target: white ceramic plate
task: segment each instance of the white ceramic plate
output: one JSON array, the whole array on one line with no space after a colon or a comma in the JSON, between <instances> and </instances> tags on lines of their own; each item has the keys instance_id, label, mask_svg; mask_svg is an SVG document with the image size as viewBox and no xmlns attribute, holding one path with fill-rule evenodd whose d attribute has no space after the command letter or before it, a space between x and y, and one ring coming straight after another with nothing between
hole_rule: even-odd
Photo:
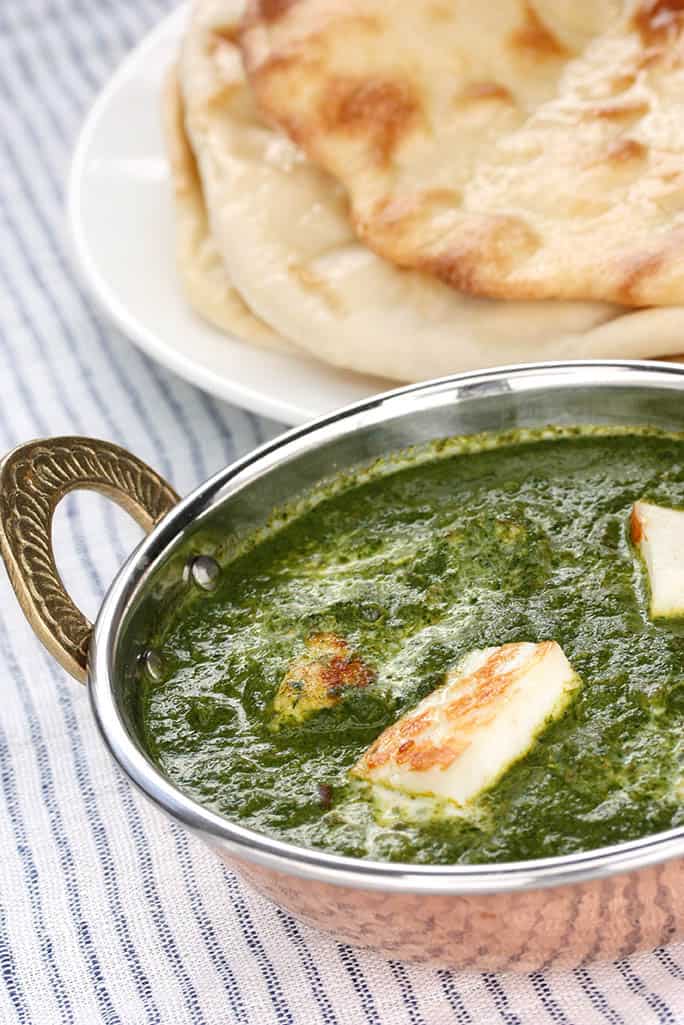
<instances>
[{"instance_id":1,"label":"white ceramic plate","mask_svg":"<svg viewBox=\"0 0 684 1025\"><path fill-rule=\"evenodd\" d=\"M122 331L154 359L196 385L221 398L289 424L300 423L388 387L382 380L331 368L306 358L262 351L215 330L194 314L183 299L175 267L171 189L161 132L160 99L163 78L176 54L187 13L185 4L165 19L124 61L96 101L82 129L71 166L68 190L68 211L77 258L89 288Z\"/></svg>"}]
</instances>

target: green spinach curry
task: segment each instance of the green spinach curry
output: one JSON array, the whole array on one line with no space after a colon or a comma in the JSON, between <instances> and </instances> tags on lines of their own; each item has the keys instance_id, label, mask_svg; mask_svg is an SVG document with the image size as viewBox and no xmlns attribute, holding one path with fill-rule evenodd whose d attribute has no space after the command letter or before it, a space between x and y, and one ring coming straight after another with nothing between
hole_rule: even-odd
<instances>
[{"instance_id":1,"label":"green spinach curry","mask_svg":"<svg viewBox=\"0 0 684 1025\"><path fill-rule=\"evenodd\" d=\"M153 640L163 668L158 680L145 676L140 691L140 717L147 750L168 777L192 797L242 824L292 842L353 856L432 864L499 862L564 854L635 838L683 823L684 628L676 619L652 622L648 614L648 579L630 538L630 507L641 498L674 508L684 506L684 439L650 430L558 429L444 443L395 469L329 489L297 515L254 538L225 563L212 593L192 586ZM512 642L557 641L582 683L561 716L546 726L528 751L465 810L385 795L381 803L369 784L348 772L381 732L442 683L446 674L471 651ZM292 668L317 638L332 638L350 654L344 662L364 685L340 687L335 700L301 716L278 714L276 696L286 680L300 687Z\"/></svg>"}]
</instances>

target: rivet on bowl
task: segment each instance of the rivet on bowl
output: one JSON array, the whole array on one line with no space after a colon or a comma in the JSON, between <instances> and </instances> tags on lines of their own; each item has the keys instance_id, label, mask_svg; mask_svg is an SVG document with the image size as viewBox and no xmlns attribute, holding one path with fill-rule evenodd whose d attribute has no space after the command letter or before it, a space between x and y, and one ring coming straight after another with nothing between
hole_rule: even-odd
<instances>
[{"instance_id":1,"label":"rivet on bowl","mask_svg":"<svg viewBox=\"0 0 684 1025\"><path fill-rule=\"evenodd\" d=\"M159 653L152 649L148 649L144 654L143 659L143 664L146 671L152 680L159 682L163 677L163 661Z\"/></svg>"},{"instance_id":2,"label":"rivet on bowl","mask_svg":"<svg viewBox=\"0 0 684 1025\"><path fill-rule=\"evenodd\" d=\"M186 569L186 574L196 585L205 590L209 591L214 590L217 584L220 568L218 564L212 557L204 555L199 555L190 560Z\"/></svg>"}]
</instances>

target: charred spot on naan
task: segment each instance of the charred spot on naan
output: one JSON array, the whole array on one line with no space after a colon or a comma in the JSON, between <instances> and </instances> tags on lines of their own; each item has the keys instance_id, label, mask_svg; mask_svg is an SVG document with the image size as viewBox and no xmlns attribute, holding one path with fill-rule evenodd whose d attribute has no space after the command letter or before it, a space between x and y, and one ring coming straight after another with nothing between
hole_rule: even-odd
<instances>
[{"instance_id":1,"label":"charred spot on naan","mask_svg":"<svg viewBox=\"0 0 684 1025\"><path fill-rule=\"evenodd\" d=\"M511 33L509 40L510 48L515 55L529 60L560 59L567 58L569 54L567 49L553 34L541 19L532 5L526 3L524 11L524 22Z\"/></svg>"},{"instance_id":2,"label":"charred spot on naan","mask_svg":"<svg viewBox=\"0 0 684 1025\"><path fill-rule=\"evenodd\" d=\"M624 164L628 162L640 161L646 158L648 154L648 147L636 139L624 137L620 137L609 144L606 150L605 159L609 164Z\"/></svg>"},{"instance_id":3,"label":"charred spot on naan","mask_svg":"<svg viewBox=\"0 0 684 1025\"><path fill-rule=\"evenodd\" d=\"M612 95L617 95L626 92L634 86L637 80L636 72L632 71L625 71L625 72L615 75L606 83Z\"/></svg>"},{"instance_id":4,"label":"charred spot on naan","mask_svg":"<svg viewBox=\"0 0 684 1025\"><path fill-rule=\"evenodd\" d=\"M640 37L643 44L648 48L658 48L669 47L675 38L681 33L684 26L684 0L644 0L639 5L632 16L632 25Z\"/></svg>"},{"instance_id":5,"label":"charred spot on naan","mask_svg":"<svg viewBox=\"0 0 684 1025\"><path fill-rule=\"evenodd\" d=\"M515 103L514 97L508 88L495 81L475 81L470 83L455 96L455 102L460 105L482 101L495 101L510 104Z\"/></svg>"},{"instance_id":6,"label":"charred spot on naan","mask_svg":"<svg viewBox=\"0 0 684 1025\"><path fill-rule=\"evenodd\" d=\"M423 269L433 274L453 287L475 294L491 294L491 289L483 289L480 278L483 267L489 276L494 269L501 284L500 295L506 298L506 279L514 268L533 256L542 242L532 227L521 218L502 215L482 217L458 242L452 240L450 247L440 254L426 258Z\"/></svg>"},{"instance_id":7,"label":"charred spot on naan","mask_svg":"<svg viewBox=\"0 0 684 1025\"><path fill-rule=\"evenodd\" d=\"M207 51L210 56L222 47L227 45L233 47L237 46L239 43L241 28L239 21L221 26L214 27L209 34L209 39L207 45Z\"/></svg>"},{"instance_id":8,"label":"charred spot on naan","mask_svg":"<svg viewBox=\"0 0 684 1025\"><path fill-rule=\"evenodd\" d=\"M361 78L336 76L327 83L318 105L318 118L325 130L367 139L375 160L383 166L389 163L396 149L409 133L425 122L419 95L408 80L400 78Z\"/></svg>"},{"instance_id":9,"label":"charred spot on naan","mask_svg":"<svg viewBox=\"0 0 684 1025\"><path fill-rule=\"evenodd\" d=\"M635 100L618 102L604 103L588 107L583 112L583 116L621 123L639 120L649 112L650 106L646 100Z\"/></svg>"},{"instance_id":10,"label":"charred spot on naan","mask_svg":"<svg viewBox=\"0 0 684 1025\"><path fill-rule=\"evenodd\" d=\"M251 9L249 13L250 18L259 18L268 24L276 21L283 17L289 10L299 2L299 0L254 0L250 6Z\"/></svg>"},{"instance_id":11,"label":"charred spot on naan","mask_svg":"<svg viewBox=\"0 0 684 1025\"><path fill-rule=\"evenodd\" d=\"M439 232L441 221L450 219L463 202L463 195L460 190L446 187L433 187L422 191L379 199L367 218L362 216L352 207L350 211L350 217L357 235L381 255L387 253L399 268L411 266L411 260L402 263L401 247L404 241L429 226L434 236ZM427 263L419 269L429 270Z\"/></svg>"}]
</instances>

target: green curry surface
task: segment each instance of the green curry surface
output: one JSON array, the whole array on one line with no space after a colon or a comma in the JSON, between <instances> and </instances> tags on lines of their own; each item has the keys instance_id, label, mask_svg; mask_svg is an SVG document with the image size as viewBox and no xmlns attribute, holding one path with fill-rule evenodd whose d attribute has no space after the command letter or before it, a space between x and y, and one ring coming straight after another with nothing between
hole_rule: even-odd
<instances>
[{"instance_id":1,"label":"green curry surface","mask_svg":"<svg viewBox=\"0 0 684 1025\"><path fill-rule=\"evenodd\" d=\"M173 782L208 806L255 829L295 842L348 855L417 863L476 863L534 858L590 849L680 825L683 821L684 626L676 622L653 623L648 619L645 575L628 536L631 503L643 496L661 504L684 507L684 440L648 431L611 436L592 431L538 440L513 440L479 451L440 455L333 493L226 563L213 593L191 588L153 641L164 665L162 680L144 679L140 693L141 726L149 753ZM523 640L536 641L556 639L584 682L568 709L466 814L441 815L440 809L378 806L366 784L349 779L348 770L379 733L442 682L445 673L472 649ZM372 684L345 692L337 705L274 728L273 699L281 680L312 634L331 631L343 637L374 672Z\"/></svg>"}]
</instances>

